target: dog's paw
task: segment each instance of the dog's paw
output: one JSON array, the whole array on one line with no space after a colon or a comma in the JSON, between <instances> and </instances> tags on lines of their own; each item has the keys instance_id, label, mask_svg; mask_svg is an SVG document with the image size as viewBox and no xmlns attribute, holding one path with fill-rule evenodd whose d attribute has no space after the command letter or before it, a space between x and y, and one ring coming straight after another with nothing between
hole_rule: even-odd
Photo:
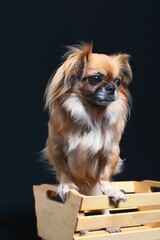
<instances>
[{"instance_id":1,"label":"dog's paw","mask_svg":"<svg viewBox=\"0 0 160 240\"><path fill-rule=\"evenodd\" d=\"M122 190L111 190L107 192L107 195L111 200L112 201L115 203L119 202L120 201L126 202L124 201L128 200L126 198L125 192Z\"/></svg>"},{"instance_id":2,"label":"dog's paw","mask_svg":"<svg viewBox=\"0 0 160 240\"><path fill-rule=\"evenodd\" d=\"M112 233L121 232L121 228L119 227L108 227L110 228L106 228L106 231L110 233Z\"/></svg>"},{"instance_id":3,"label":"dog's paw","mask_svg":"<svg viewBox=\"0 0 160 240\"><path fill-rule=\"evenodd\" d=\"M65 201L68 197L68 193L70 189L74 189L78 191L79 191L78 187L73 183L63 183L59 184L57 193L63 201L64 203Z\"/></svg>"},{"instance_id":4,"label":"dog's paw","mask_svg":"<svg viewBox=\"0 0 160 240\"><path fill-rule=\"evenodd\" d=\"M124 201L124 202L126 201L126 197L125 192L124 190L114 190L111 185L110 182L102 180L100 182L100 187L103 194L108 196L110 200L114 203L118 203L120 201Z\"/></svg>"}]
</instances>

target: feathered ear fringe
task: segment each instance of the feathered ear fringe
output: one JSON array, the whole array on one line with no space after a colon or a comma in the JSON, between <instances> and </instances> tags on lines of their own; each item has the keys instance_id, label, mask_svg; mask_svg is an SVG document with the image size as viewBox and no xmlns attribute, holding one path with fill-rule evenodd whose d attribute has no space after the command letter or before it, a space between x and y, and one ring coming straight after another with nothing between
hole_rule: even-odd
<instances>
[{"instance_id":1,"label":"feathered ear fringe","mask_svg":"<svg viewBox=\"0 0 160 240\"><path fill-rule=\"evenodd\" d=\"M125 88L126 92L125 93L128 100L128 117L130 117L131 110L132 106L132 98L130 93L127 89L128 85L132 82L133 74L132 76L132 71L130 66L129 61L131 57L130 55L126 54L118 54L118 56L117 56L121 67L121 71L123 76L123 84Z\"/></svg>"},{"instance_id":2,"label":"feathered ear fringe","mask_svg":"<svg viewBox=\"0 0 160 240\"><path fill-rule=\"evenodd\" d=\"M124 80L124 87L126 87L131 83L133 75L132 77L132 71L130 66L129 61L131 57L130 55L126 54L117 54L119 55L114 55L114 56L118 61L120 65Z\"/></svg>"},{"instance_id":3,"label":"feathered ear fringe","mask_svg":"<svg viewBox=\"0 0 160 240\"><path fill-rule=\"evenodd\" d=\"M51 79L47 87L45 94L46 102L45 107L49 109L50 114L53 113L54 105L54 101L69 91L74 85L78 80L83 78L85 73L87 61L88 61L88 57L92 52L92 44L82 42L78 45L76 45L67 47L68 51L67 52L62 58L64 61L60 67L58 69L55 74Z\"/></svg>"}]
</instances>

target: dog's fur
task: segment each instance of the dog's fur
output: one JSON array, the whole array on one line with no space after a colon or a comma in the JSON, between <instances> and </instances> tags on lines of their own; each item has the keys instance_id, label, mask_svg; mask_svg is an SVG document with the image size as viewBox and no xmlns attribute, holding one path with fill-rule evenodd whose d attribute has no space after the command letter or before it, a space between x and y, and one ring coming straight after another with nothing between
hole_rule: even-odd
<instances>
[{"instance_id":1,"label":"dog's fur","mask_svg":"<svg viewBox=\"0 0 160 240\"><path fill-rule=\"evenodd\" d=\"M120 149L119 145L123 131L125 126L131 100L131 96L127 88L132 79L132 74L129 62L129 55L125 54L109 55L92 53L92 44L82 43L81 44L70 47L64 57L64 61L55 74L49 83L46 92L46 106L49 110L50 116L48 138L46 144L45 153L50 162L54 167L59 184L58 193L64 201L67 196L69 189L76 189L81 193L89 195L105 194L113 198L114 201L119 200L125 200L125 194L121 191L115 191L111 186L109 182L112 176L116 173L120 171L122 163L120 156Z\"/></svg>"}]
</instances>

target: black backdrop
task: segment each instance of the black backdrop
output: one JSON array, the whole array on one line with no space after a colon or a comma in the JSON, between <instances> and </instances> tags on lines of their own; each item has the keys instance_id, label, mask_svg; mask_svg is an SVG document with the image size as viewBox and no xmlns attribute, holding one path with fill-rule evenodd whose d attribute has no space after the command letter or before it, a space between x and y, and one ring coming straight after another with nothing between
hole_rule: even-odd
<instances>
[{"instance_id":1,"label":"black backdrop","mask_svg":"<svg viewBox=\"0 0 160 240\"><path fill-rule=\"evenodd\" d=\"M131 63L133 71L134 80L130 88L133 98L133 106L132 113L121 142L121 156L126 159L123 173L117 176L116 180L138 180L149 179L160 180L159 167L159 140L160 136L159 127L160 120L159 109L160 63L160 1L156 0L144 1L110 0L56 0L13 1L1 0L0 7L1 26L0 31L0 52L1 64L0 68L1 104L0 110L1 114L0 134L1 138L0 195L0 240L38 239L36 235L36 223L34 215L34 202L32 192L32 185L37 184L55 182L54 176L48 171L46 166L38 160L38 151L44 147L47 131L47 114L43 110L44 103L43 96L49 76L53 73L60 62L60 57L65 51L62 46L77 43L77 40L93 41L95 52L111 53L124 52L131 54Z\"/></svg>"}]
</instances>

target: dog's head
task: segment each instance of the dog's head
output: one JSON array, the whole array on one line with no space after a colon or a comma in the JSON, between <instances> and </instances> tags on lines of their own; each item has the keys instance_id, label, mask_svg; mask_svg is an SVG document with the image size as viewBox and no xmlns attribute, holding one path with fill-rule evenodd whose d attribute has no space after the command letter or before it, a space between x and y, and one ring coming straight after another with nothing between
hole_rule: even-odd
<instances>
[{"instance_id":1,"label":"dog's head","mask_svg":"<svg viewBox=\"0 0 160 240\"><path fill-rule=\"evenodd\" d=\"M106 107L112 102L117 100L119 96L119 92L127 95L127 87L130 83L132 79L132 74L131 69L129 63L129 55L125 54L109 55L102 54L92 53L92 44L84 43L80 43L82 44L69 47L68 51L65 55L63 64L59 68L48 86L47 91L47 95L46 102L47 106L51 107L52 103L57 100L61 101L62 99L66 99L69 95L73 93L77 94L80 98L89 104L94 107Z\"/></svg>"}]
</instances>

